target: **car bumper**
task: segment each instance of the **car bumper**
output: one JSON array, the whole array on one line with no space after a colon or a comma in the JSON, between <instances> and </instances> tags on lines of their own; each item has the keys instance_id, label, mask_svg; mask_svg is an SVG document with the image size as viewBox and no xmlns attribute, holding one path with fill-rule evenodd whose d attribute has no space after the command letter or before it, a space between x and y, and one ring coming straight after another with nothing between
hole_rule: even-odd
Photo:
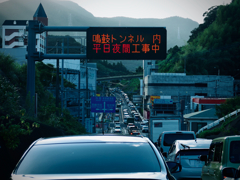
<instances>
[{"instance_id":1,"label":"car bumper","mask_svg":"<svg viewBox=\"0 0 240 180\"><path fill-rule=\"evenodd\" d=\"M182 167L182 168L181 172L177 173L172 173L173 176L178 180L182 178L193 178L200 179L201 177L202 168L196 167L192 168L188 168Z\"/></svg>"}]
</instances>

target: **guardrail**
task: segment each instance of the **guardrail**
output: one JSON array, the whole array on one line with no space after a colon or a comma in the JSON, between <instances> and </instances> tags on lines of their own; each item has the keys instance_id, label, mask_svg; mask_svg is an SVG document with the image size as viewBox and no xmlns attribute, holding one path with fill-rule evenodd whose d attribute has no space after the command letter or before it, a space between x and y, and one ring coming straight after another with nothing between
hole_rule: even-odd
<instances>
[{"instance_id":1,"label":"guardrail","mask_svg":"<svg viewBox=\"0 0 240 180\"><path fill-rule=\"evenodd\" d=\"M221 121L225 121L225 119L230 117L234 115L238 116L237 115L239 111L240 113L240 109L238 109L225 116L209 124L205 126L200 129L199 130L196 134L196 135L202 132L207 129L210 129L220 124Z\"/></svg>"}]
</instances>

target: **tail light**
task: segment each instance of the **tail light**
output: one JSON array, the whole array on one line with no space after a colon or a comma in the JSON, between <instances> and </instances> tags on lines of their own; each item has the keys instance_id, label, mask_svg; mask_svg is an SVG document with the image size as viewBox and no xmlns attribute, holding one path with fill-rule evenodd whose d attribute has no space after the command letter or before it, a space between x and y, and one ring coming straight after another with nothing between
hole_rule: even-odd
<instances>
[{"instance_id":1,"label":"tail light","mask_svg":"<svg viewBox=\"0 0 240 180\"><path fill-rule=\"evenodd\" d=\"M180 163L181 159L180 157L180 153L177 153L175 157L175 162Z\"/></svg>"},{"instance_id":2,"label":"tail light","mask_svg":"<svg viewBox=\"0 0 240 180\"><path fill-rule=\"evenodd\" d=\"M133 134L132 132L131 135Z\"/></svg>"}]
</instances>

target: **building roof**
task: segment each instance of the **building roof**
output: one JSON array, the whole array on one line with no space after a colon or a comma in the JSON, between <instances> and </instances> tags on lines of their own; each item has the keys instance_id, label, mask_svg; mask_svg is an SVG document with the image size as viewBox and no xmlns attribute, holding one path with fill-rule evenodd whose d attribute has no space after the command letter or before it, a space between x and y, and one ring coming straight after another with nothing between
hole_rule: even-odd
<instances>
[{"instance_id":1,"label":"building roof","mask_svg":"<svg viewBox=\"0 0 240 180\"><path fill-rule=\"evenodd\" d=\"M202 119L202 120L206 119L213 120L217 120L218 118L218 116L216 116L216 109L214 108L210 108L212 109L207 109L205 110L192 113L191 113L184 115L184 119L189 120L198 120Z\"/></svg>"},{"instance_id":2,"label":"building roof","mask_svg":"<svg viewBox=\"0 0 240 180\"><path fill-rule=\"evenodd\" d=\"M33 17L47 17L47 16L41 3L40 3Z\"/></svg>"},{"instance_id":3,"label":"building roof","mask_svg":"<svg viewBox=\"0 0 240 180\"><path fill-rule=\"evenodd\" d=\"M12 25L15 26L13 25L17 26L22 25L27 26L28 24L28 20L5 20L3 24L1 25Z\"/></svg>"}]
</instances>

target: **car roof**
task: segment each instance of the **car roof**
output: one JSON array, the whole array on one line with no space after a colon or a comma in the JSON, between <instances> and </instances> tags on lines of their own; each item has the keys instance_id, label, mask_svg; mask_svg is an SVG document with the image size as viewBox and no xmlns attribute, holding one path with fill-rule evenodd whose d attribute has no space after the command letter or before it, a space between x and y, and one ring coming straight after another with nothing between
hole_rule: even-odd
<instances>
[{"instance_id":1,"label":"car roof","mask_svg":"<svg viewBox=\"0 0 240 180\"><path fill-rule=\"evenodd\" d=\"M226 136L213 139L213 142L217 141L221 141L227 139L232 139L236 140L234 139L239 140L240 139L240 135L235 135L233 136Z\"/></svg>"},{"instance_id":2,"label":"car roof","mask_svg":"<svg viewBox=\"0 0 240 180\"><path fill-rule=\"evenodd\" d=\"M86 135L80 135L78 136L68 136L49 138L42 138L38 140L37 139L36 145L56 144L69 143L85 143L94 142L98 143L113 142L127 142L137 142L141 143L150 141L146 138L139 137L123 136L105 135L90 135L92 136Z\"/></svg>"},{"instance_id":3,"label":"car roof","mask_svg":"<svg viewBox=\"0 0 240 180\"><path fill-rule=\"evenodd\" d=\"M203 139L197 139L196 141L194 140L177 140L176 139L175 144L178 144L180 148L180 149L184 149L184 147L180 144L186 145L190 147L190 149L196 148L197 149L204 149L208 148L207 149L209 148L212 141L213 140Z\"/></svg>"},{"instance_id":4,"label":"car roof","mask_svg":"<svg viewBox=\"0 0 240 180\"><path fill-rule=\"evenodd\" d=\"M162 134L175 134L180 133L191 134L195 134L194 131L163 131Z\"/></svg>"}]
</instances>

